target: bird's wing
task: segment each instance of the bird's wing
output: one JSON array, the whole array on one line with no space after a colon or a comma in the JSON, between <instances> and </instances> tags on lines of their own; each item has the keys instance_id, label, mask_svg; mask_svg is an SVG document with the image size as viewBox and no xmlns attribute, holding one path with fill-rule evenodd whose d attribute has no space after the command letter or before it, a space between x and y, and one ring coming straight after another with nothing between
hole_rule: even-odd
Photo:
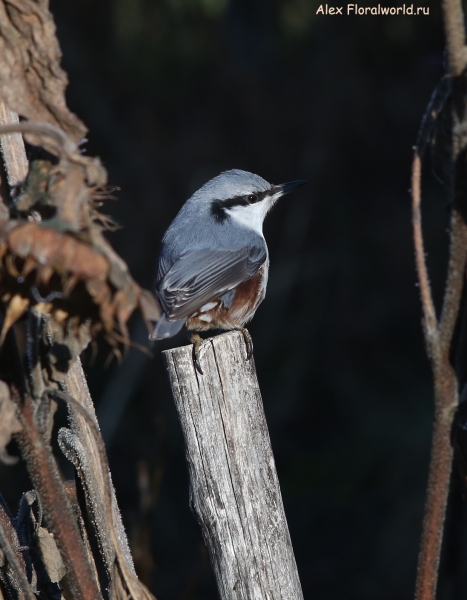
<instances>
[{"instance_id":1,"label":"bird's wing","mask_svg":"<svg viewBox=\"0 0 467 600\"><path fill-rule=\"evenodd\" d=\"M195 250L184 253L157 282L156 287L157 295L162 304L167 317L171 320L186 318L198 310L206 303L219 297L223 294L254 275L267 258L267 252L265 244L258 243L235 251L203 249Z\"/></svg>"}]
</instances>

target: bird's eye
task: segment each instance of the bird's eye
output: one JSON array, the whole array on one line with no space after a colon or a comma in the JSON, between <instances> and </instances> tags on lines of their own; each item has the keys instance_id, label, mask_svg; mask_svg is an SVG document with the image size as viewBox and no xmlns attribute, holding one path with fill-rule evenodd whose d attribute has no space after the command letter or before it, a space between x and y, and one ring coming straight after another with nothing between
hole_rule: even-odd
<instances>
[{"instance_id":1,"label":"bird's eye","mask_svg":"<svg viewBox=\"0 0 467 600\"><path fill-rule=\"evenodd\" d=\"M249 204L254 203L258 201L258 198L256 194L250 194L246 196L246 200L247 200Z\"/></svg>"}]
</instances>

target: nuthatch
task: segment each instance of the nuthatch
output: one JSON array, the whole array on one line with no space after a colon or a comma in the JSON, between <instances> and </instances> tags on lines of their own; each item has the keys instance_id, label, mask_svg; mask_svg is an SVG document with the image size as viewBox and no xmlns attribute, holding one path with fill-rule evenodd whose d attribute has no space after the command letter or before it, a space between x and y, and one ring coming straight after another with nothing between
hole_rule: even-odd
<instances>
[{"instance_id":1,"label":"nuthatch","mask_svg":"<svg viewBox=\"0 0 467 600\"><path fill-rule=\"evenodd\" d=\"M244 327L252 318L265 296L269 265L268 249L262 231L265 216L279 198L307 182L297 181L279 185L272 185L259 176L242 170L229 170L209 181L187 200L164 235L162 250L159 259L155 289L164 313L154 328L151 339L159 339L175 336L185 324L187 330L197 332L215 329L242 331L247 347L248 359L252 354L252 344L250 335ZM198 352L203 339L196 332L192 337L194 361L197 369L201 372Z\"/></svg>"}]
</instances>

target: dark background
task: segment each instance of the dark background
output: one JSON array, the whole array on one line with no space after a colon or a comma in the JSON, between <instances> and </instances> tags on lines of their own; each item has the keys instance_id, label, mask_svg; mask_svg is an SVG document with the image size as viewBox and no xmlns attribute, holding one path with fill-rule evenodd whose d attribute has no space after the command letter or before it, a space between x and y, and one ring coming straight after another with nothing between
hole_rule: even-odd
<instances>
[{"instance_id":1,"label":"dark background","mask_svg":"<svg viewBox=\"0 0 467 600\"><path fill-rule=\"evenodd\" d=\"M280 202L264 224L271 257L270 281L267 296L250 327L255 344L255 358L287 514L305 598L321 600L404 600L413 596L430 442L432 411L431 375L423 344L411 236L409 183L412 149L427 102L443 71L444 41L440 8L429 0L430 16L316 16L319 2L302 0L52 0L65 67L69 75L68 104L90 127L88 153L100 155L109 172L110 183L119 186L118 200L105 207L124 228L109 237L139 283L151 289L161 236L185 200L203 183L227 168L246 168L275 183L307 178L309 185ZM188 482L183 443L160 354L163 348L186 341L182 337L155 345L153 360L134 348L122 364L105 365L109 350L102 343L96 360L88 352L84 361L110 455L112 473L140 575L160 600L210 600L218 597L198 526L188 508ZM465 506L457 479L454 483L439 598L460 599L467 594ZM441 298L447 240L448 208L446 191L427 168L424 184L424 222L436 299ZM133 339L146 343L142 324L136 317L132 322Z\"/></svg>"}]
</instances>

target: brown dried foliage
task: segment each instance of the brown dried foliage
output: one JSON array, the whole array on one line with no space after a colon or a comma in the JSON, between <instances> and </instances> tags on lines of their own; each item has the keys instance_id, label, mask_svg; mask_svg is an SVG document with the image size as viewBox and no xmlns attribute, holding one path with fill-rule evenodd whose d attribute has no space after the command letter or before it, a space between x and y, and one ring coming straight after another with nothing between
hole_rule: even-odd
<instances>
[{"instance_id":1,"label":"brown dried foliage","mask_svg":"<svg viewBox=\"0 0 467 600\"><path fill-rule=\"evenodd\" d=\"M136 577L115 499L104 447L84 380L74 389L74 398L65 392L76 373L76 358L91 339L102 333L114 349L121 342L129 344L127 322L134 309L139 309L149 328L161 315L156 299L134 282L124 261L114 251L103 234L103 228L113 222L96 210L108 194L107 174L99 159L81 155L77 147L87 128L67 109L64 94L68 79L59 64L61 54L47 0L0 0L0 123L0 141L9 182L13 182L12 197L0 200L0 377L0 437L0 461L12 462L5 447L15 435L35 489L24 495L17 517L12 517L0 496L0 598L33 600L35 594L47 600L62 599L61 584L65 584L67 598L100 599L105 589L110 599L150 599L154 597ZM75 485L63 483L51 445L56 400L64 400L70 409L70 429L60 430L61 448L74 465L79 476ZM22 138L16 134L23 134L28 142L43 148L42 157L30 163L28 173ZM99 574L98 563L106 566L106 579Z\"/></svg>"},{"instance_id":2,"label":"brown dried foliage","mask_svg":"<svg viewBox=\"0 0 467 600\"><path fill-rule=\"evenodd\" d=\"M7 130L31 131L43 138L53 137L60 145L58 165L43 160L33 164L22 191L11 208L17 218L0 221L0 263L3 268L0 274L0 299L7 304L6 316L0 338L1 343L11 326L31 306L40 305L41 312L46 314L70 333L78 336L81 325L89 320L92 337L103 329L109 342L114 346L120 341L129 342L126 322L134 309L139 307L150 329L150 322L157 319L160 314L157 302L149 292L144 292L132 279L125 263L113 250L103 235L92 194L106 186L106 172L96 159L81 156L72 142L57 128L41 123L25 123L1 128L0 132Z\"/></svg>"},{"instance_id":3,"label":"brown dried foliage","mask_svg":"<svg viewBox=\"0 0 467 600\"><path fill-rule=\"evenodd\" d=\"M16 219L0 221L0 299L8 304L7 315L0 338L1 343L12 324L32 306L39 304L41 310L70 331L78 334L77 329L88 319L91 323L90 332L92 336L103 330L112 346L119 341L129 342L125 323L135 308L140 308L147 323L158 318L159 312L155 299L147 292L143 292L132 279L125 264L114 252L103 236L94 198L107 186L107 174L98 159L79 154L77 144L86 132L85 126L67 109L64 94L68 79L59 64L61 54L47 1L19 0L0 1L0 89L7 106L29 122L3 127L3 131L23 132L32 141L56 156L58 160L33 163L22 190L12 206ZM43 222L33 223L24 221L39 216Z\"/></svg>"},{"instance_id":4,"label":"brown dried foliage","mask_svg":"<svg viewBox=\"0 0 467 600\"><path fill-rule=\"evenodd\" d=\"M8 222L0 234L0 298L7 305L4 323L0 336L1 343L9 329L31 306L38 306L42 313L46 313L60 326L72 325L71 331L78 335L80 326L86 323L93 338L102 329L112 345L129 340L126 322L135 308L140 308L146 320L157 319L157 307L148 293L142 290L132 279L124 263L114 259L113 252L100 232L93 232L93 240L86 240L87 236L79 236L70 231L60 231L58 223L50 224L29 222L23 223Z\"/></svg>"}]
</instances>

